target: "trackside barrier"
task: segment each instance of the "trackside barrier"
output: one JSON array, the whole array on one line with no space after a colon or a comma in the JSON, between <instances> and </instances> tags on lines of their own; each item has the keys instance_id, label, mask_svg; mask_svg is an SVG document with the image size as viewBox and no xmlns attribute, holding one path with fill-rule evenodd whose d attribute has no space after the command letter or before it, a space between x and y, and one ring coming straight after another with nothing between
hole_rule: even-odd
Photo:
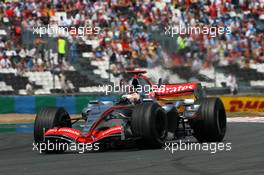
<instances>
[{"instance_id":1,"label":"trackside barrier","mask_svg":"<svg viewBox=\"0 0 264 175\"><path fill-rule=\"evenodd\" d=\"M113 101L117 99L117 97L113 96L0 96L0 114L11 113L32 114L34 114L38 112L42 107L47 106L60 106L65 108L71 114L80 114L82 110L87 104L90 100L109 101Z\"/></svg>"},{"instance_id":2,"label":"trackside barrier","mask_svg":"<svg viewBox=\"0 0 264 175\"><path fill-rule=\"evenodd\" d=\"M224 104L226 112L264 112L264 96L254 97L256 96L222 96L220 97Z\"/></svg>"},{"instance_id":3,"label":"trackside barrier","mask_svg":"<svg viewBox=\"0 0 264 175\"><path fill-rule=\"evenodd\" d=\"M118 97L114 96L0 96L0 114L10 113L33 114L37 113L43 106L61 106L65 108L71 114L80 114L82 110L87 104L90 100L108 101L112 101L117 100ZM264 112L264 96L257 97L251 96L222 96L220 97L224 104L225 108L227 112Z\"/></svg>"}]
</instances>

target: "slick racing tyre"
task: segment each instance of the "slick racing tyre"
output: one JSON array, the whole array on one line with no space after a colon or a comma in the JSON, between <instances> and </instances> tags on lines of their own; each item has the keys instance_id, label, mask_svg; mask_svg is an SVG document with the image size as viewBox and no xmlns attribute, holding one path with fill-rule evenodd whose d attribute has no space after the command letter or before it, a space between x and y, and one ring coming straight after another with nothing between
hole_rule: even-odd
<instances>
[{"instance_id":1,"label":"slick racing tyre","mask_svg":"<svg viewBox=\"0 0 264 175\"><path fill-rule=\"evenodd\" d=\"M191 123L191 125L194 131L194 137L200 142L221 142L223 139L225 135L226 129L226 114L223 103L222 102L219 98L205 98L200 101L200 107L198 111L196 119L194 119Z\"/></svg>"},{"instance_id":2,"label":"slick racing tyre","mask_svg":"<svg viewBox=\"0 0 264 175\"><path fill-rule=\"evenodd\" d=\"M132 119L131 126L134 136L139 138L137 141L137 145L138 147L143 149L152 148L160 148L164 145L165 139L167 135L168 126L166 113L165 112L163 108L157 103L149 102L143 102L145 103L138 104L135 108L132 114Z\"/></svg>"},{"instance_id":3,"label":"slick racing tyre","mask_svg":"<svg viewBox=\"0 0 264 175\"><path fill-rule=\"evenodd\" d=\"M59 108L55 107L44 107L46 108L42 108L38 113L35 120L34 127L34 137L35 143L41 143L45 141L44 136L45 133L44 132L51 128L56 127L71 127L71 122L69 114L65 110L64 108L60 107Z\"/></svg>"}]
</instances>

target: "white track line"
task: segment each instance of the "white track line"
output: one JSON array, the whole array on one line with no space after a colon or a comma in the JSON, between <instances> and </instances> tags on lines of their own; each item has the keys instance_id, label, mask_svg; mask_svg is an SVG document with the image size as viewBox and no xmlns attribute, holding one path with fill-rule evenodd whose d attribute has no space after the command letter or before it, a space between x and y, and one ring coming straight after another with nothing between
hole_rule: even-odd
<instances>
[{"instance_id":1,"label":"white track line","mask_svg":"<svg viewBox=\"0 0 264 175\"><path fill-rule=\"evenodd\" d=\"M232 118L227 118L227 121L230 122L251 122L260 123L264 123L264 117L236 117Z\"/></svg>"}]
</instances>

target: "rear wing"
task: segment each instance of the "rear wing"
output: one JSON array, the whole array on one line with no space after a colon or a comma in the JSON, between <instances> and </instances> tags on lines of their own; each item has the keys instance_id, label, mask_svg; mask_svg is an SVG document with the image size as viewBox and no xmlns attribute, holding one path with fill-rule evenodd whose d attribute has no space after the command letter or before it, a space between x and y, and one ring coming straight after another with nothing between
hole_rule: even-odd
<instances>
[{"instance_id":1,"label":"rear wing","mask_svg":"<svg viewBox=\"0 0 264 175\"><path fill-rule=\"evenodd\" d=\"M148 94L150 95L148 96L153 97L159 101L163 101L166 102L178 100L191 99L195 99L197 98L195 92L196 90L199 86L199 84L194 82L189 82L191 83L169 84L161 85L161 87L157 88L153 91Z\"/></svg>"}]
</instances>

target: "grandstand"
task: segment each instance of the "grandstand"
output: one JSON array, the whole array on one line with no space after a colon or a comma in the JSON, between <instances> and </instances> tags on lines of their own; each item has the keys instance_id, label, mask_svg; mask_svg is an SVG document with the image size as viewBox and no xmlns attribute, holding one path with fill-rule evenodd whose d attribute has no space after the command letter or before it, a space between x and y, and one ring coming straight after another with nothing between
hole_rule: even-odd
<instances>
[{"instance_id":1,"label":"grandstand","mask_svg":"<svg viewBox=\"0 0 264 175\"><path fill-rule=\"evenodd\" d=\"M139 68L148 70L148 74L155 80L162 76L166 81L175 82L198 81L208 89L227 89L227 78L230 74L235 77L240 92L250 90L256 90L260 92L264 90L264 6L263 1L254 0L250 1L182 1L178 0L166 1L159 0L155 1L104 1L70 0L68 1L10 1L6 3L0 2L0 95L28 95L30 87L34 90L35 95L70 93L89 93L98 91L98 86L103 84L118 83L120 79L126 77L125 70ZM98 26L101 30L99 34L92 33L84 36L76 36L68 32L62 36L66 42L65 48L66 52L61 62L58 50L58 34L46 34L40 37L33 33L33 28L47 25L58 27L88 27L93 25ZM205 35L179 35L172 37L165 35L164 28L169 25L176 26L181 24L188 26L231 26L232 33L228 35L223 34L212 37ZM183 43L179 43L178 37L183 37Z\"/></svg>"}]
</instances>

